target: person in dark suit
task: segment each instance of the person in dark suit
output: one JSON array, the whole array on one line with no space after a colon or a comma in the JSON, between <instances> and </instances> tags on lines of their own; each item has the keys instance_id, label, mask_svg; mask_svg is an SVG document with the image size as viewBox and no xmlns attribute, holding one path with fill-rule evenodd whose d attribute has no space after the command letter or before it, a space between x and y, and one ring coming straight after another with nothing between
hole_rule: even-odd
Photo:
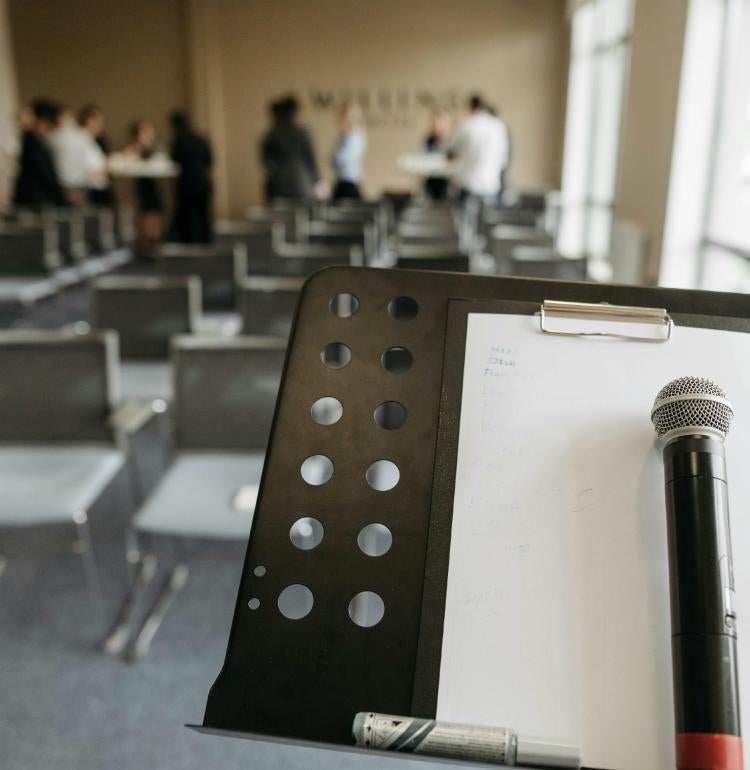
<instances>
[{"instance_id":1,"label":"person in dark suit","mask_svg":"<svg viewBox=\"0 0 750 770\"><path fill-rule=\"evenodd\" d=\"M273 104L271 110L274 124L262 139L260 151L262 164L266 173L266 181L265 188L268 202L281 198L305 202L311 201L315 196L316 186L320 179L312 141L307 130L297 122L299 107L296 97L290 96Z\"/></svg>"},{"instance_id":2,"label":"person in dark suit","mask_svg":"<svg viewBox=\"0 0 750 770\"><path fill-rule=\"evenodd\" d=\"M430 132L423 142L423 152L446 155L446 149L451 127L451 118L449 112L442 108L436 108L432 114ZM448 198L450 180L448 176L433 176L425 178L424 189L427 197L435 201L442 201Z\"/></svg>"},{"instance_id":3,"label":"person in dark suit","mask_svg":"<svg viewBox=\"0 0 750 770\"><path fill-rule=\"evenodd\" d=\"M54 103L43 99L39 99L32 102L29 123L23 133L18 175L16 179L13 203L18 206L39 209L52 206L65 206L67 202L56 172L53 157L46 139L56 125L58 114L58 108Z\"/></svg>"},{"instance_id":4,"label":"person in dark suit","mask_svg":"<svg viewBox=\"0 0 750 770\"><path fill-rule=\"evenodd\" d=\"M211 149L208 141L193 130L187 116L180 112L175 112L170 117L173 133L171 152L172 160L180 167L180 173L176 183L176 204L170 239L181 243L208 243L212 242L211 203L212 188L211 171L213 160Z\"/></svg>"}]
</instances>

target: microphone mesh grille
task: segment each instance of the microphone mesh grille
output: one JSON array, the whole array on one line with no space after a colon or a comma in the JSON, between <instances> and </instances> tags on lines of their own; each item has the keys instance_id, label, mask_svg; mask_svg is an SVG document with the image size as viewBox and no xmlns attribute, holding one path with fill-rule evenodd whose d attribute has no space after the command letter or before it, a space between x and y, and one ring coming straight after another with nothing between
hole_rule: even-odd
<instances>
[{"instance_id":1,"label":"microphone mesh grille","mask_svg":"<svg viewBox=\"0 0 750 770\"><path fill-rule=\"evenodd\" d=\"M658 434L663 435L673 430L695 427L706 427L717 430L726 435L730 428L733 412L729 404L715 399L727 399L724 391L709 379L697 377L683 377L674 380L661 389L656 398L652 421ZM675 400L659 405L660 401L674 397Z\"/></svg>"}]
</instances>

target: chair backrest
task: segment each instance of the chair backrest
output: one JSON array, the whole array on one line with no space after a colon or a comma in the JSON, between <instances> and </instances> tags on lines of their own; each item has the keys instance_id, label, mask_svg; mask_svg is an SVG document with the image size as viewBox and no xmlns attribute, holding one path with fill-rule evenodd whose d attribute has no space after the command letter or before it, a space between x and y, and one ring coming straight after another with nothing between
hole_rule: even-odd
<instances>
[{"instance_id":1,"label":"chair backrest","mask_svg":"<svg viewBox=\"0 0 750 770\"><path fill-rule=\"evenodd\" d=\"M214 232L216 243L221 244L243 244L247 251L247 272L251 275L264 275L273 273L274 252L273 247L273 221L220 220L215 223Z\"/></svg>"},{"instance_id":2,"label":"chair backrest","mask_svg":"<svg viewBox=\"0 0 750 770\"><path fill-rule=\"evenodd\" d=\"M83 214L75 209L67 210L59 209L50 215L58 230L59 248L66 261L70 263L78 263L85 259L88 253L85 237L85 224Z\"/></svg>"},{"instance_id":3,"label":"chair backrest","mask_svg":"<svg viewBox=\"0 0 750 770\"><path fill-rule=\"evenodd\" d=\"M457 272L469 272L469 256L460 252L454 243L446 244L399 244L396 253L396 266L399 268L421 270L439 270Z\"/></svg>"},{"instance_id":4,"label":"chair backrest","mask_svg":"<svg viewBox=\"0 0 750 770\"><path fill-rule=\"evenodd\" d=\"M202 288L202 302L204 308L230 308L235 306L237 282L247 274L247 251L245 245L237 243L202 245L170 243L161 246L156 256L156 272L162 275L198 276L201 280Z\"/></svg>"},{"instance_id":5,"label":"chair backrest","mask_svg":"<svg viewBox=\"0 0 750 770\"><path fill-rule=\"evenodd\" d=\"M288 337L293 323L298 297L304 283L304 278L274 276L258 276L245 279L240 283L239 305L242 318L242 332L247 335L265 335L283 337Z\"/></svg>"},{"instance_id":6,"label":"chair backrest","mask_svg":"<svg viewBox=\"0 0 750 770\"><path fill-rule=\"evenodd\" d=\"M587 258L569 258L562 255L551 247L539 246L518 246L513 249L511 255L512 275L527 277L556 279L561 280L582 281L587 279Z\"/></svg>"},{"instance_id":7,"label":"chair backrest","mask_svg":"<svg viewBox=\"0 0 750 770\"><path fill-rule=\"evenodd\" d=\"M0 227L0 275L45 275L60 267L61 257L58 247L58 233L53 223L40 221L32 225L3 223Z\"/></svg>"},{"instance_id":8,"label":"chair backrest","mask_svg":"<svg viewBox=\"0 0 750 770\"><path fill-rule=\"evenodd\" d=\"M115 248L115 217L112 209L105 207L88 207L82 212L84 237L88 254L103 255Z\"/></svg>"},{"instance_id":9,"label":"chair backrest","mask_svg":"<svg viewBox=\"0 0 750 770\"><path fill-rule=\"evenodd\" d=\"M201 313L201 292L200 279L196 276L155 277L150 276L104 276L93 282L90 289L91 319L95 328L116 330L119 336L121 359L168 359L170 338L175 335L193 333Z\"/></svg>"},{"instance_id":10,"label":"chair backrest","mask_svg":"<svg viewBox=\"0 0 750 770\"><path fill-rule=\"evenodd\" d=\"M277 259L274 263L274 273L279 276L306 277L326 267L342 265L361 265L363 259L362 250L357 247L353 247L348 244L321 244L281 242L277 240L274 247Z\"/></svg>"},{"instance_id":11,"label":"chair backrest","mask_svg":"<svg viewBox=\"0 0 750 770\"><path fill-rule=\"evenodd\" d=\"M302 231L302 236L298 239L313 244L338 245L347 245L351 247L359 247L363 254L366 265L376 253L378 243L377 230L375 224L349 223L334 223L318 220L310 220Z\"/></svg>"},{"instance_id":12,"label":"chair backrest","mask_svg":"<svg viewBox=\"0 0 750 770\"><path fill-rule=\"evenodd\" d=\"M517 207L499 209L484 209L482 213L481 224L481 228L484 233L489 235L494 227L501 225L505 225L527 227L535 228L540 218L540 214L538 210L532 209L524 209Z\"/></svg>"},{"instance_id":13,"label":"chair backrest","mask_svg":"<svg viewBox=\"0 0 750 770\"><path fill-rule=\"evenodd\" d=\"M68 328L54 331L17 330L0 332L0 442L111 441L113 435L109 423L112 406L116 401L117 335L112 332L97 332L81 334Z\"/></svg>"},{"instance_id":14,"label":"chair backrest","mask_svg":"<svg viewBox=\"0 0 750 770\"><path fill-rule=\"evenodd\" d=\"M491 231L488 241L488 249L496 261L498 274L512 274L512 250L519 246L540 246L553 247L553 238L543 230L537 228L511 225L497 225Z\"/></svg>"},{"instance_id":15,"label":"chair backrest","mask_svg":"<svg viewBox=\"0 0 750 770\"><path fill-rule=\"evenodd\" d=\"M264 449L269 437L286 350L287 340L283 338L259 337L244 337L226 338L186 336L173 338L172 349L175 383L175 399L174 406L176 439L179 447L198 449Z\"/></svg>"},{"instance_id":16,"label":"chair backrest","mask_svg":"<svg viewBox=\"0 0 750 770\"><path fill-rule=\"evenodd\" d=\"M454 208L448 204L445 205L409 206L401 212L400 219L400 223L441 225L453 224L458 226L461 216L460 210Z\"/></svg>"}]
</instances>

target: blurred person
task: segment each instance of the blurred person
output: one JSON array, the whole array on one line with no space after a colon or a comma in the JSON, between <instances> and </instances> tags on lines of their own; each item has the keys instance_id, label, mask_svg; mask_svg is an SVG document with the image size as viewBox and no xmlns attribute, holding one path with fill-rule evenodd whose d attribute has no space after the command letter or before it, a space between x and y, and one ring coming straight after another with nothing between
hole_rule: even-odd
<instances>
[{"instance_id":1,"label":"blurred person","mask_svg":"<svg viewBox=\"0 0 750 770\"><path fill-rule=\"evenodd\" d=\"M509 152L509 142L507 129L503 121L492 115L481 97L475 94L468 100L468 115L449 144L448 155L455 163L455 177L460 187L462 199L472 198L495 205L499 199L502 172L507 167Z\"/></svg>"},{"instance_id":2,"label":"blurred person","mask_svg":"<svg viewBox=\"0 0 750 770\"><path fill-rule=\"evenodd\" d=\"M431 116L430 132L424 140L422 148L425 153L442 155L447 157L449 139L451 128L451 115L445 108L436 108ZM426 178L424 184L425 193L431 199L437 201L444 200L448 197L449 181L448 176L432 176Z\"/></svg>"},{"instance_id":3,"label":"blurred person","mask_svg":"<svg viewBox=\"0 0 750 770\"><path fill-rule=\"evenodd\" d=\"M211 170L213 159L209 142L193 130L186 114L175 111L170 117L173 134L171 153L172 160L179 166L180 173L177 179L176 206L170 236L172 240L184 243L210 243L212 239L211 206L212 187Z\"/></svg>"},{"instance_id":4,"label":"blurred person","mask_svg":"<svg viewBox=\"0 0 750 770\"><path fill-rule=\"evenodd\" d=\"M332 197L334 203L344 199L361 200L361 195L359 187L363 176L363 164L367 146L367 136L361 125L361 110L355 103L348 101L342 105L339 114L339 136L333 152L333 166L336 179Z\"/></svg>"},{"instance_id":5,"label":"blurred person","mask_svg":"<svg viewBox=\"0 0 750 770\"><path fill-rule=\"evenodd\" d=\"M157 178L146 176L138 176L135 180L135 194L138 212L137 229L137 243L141 251L149 251L161 240L163 232L163 216L165 208L162 195ZM129 130L129 142L123 154L143 160L148 160L157 153L156 132L152 121L140 119L132 123Z\"/></svg>"},{"instance_id":6,"label":"blurred person","mask_svg":"<svg viewBox=\"0 0 750 770\"><path fill-rule=\"evenodd\" d=\"M42 208L48 206L66 206L66 199L56 171L52 153L47 140L56 125L58 114L57 105L46 99L37 99L19 115L22 134L18 174L16 178L13 199L15 205L23 207Z\"/></svg>"},{"instance_id":7,"label":"blurred person","mask_svg":"<svg viewBox=\"0 0 750 770\"><path fill-rule=\"evenodd\" d=\"M89 176L88 142L84 133L77 123L71 110L64 106L60 106L55 129L49 135L48 139L52 154L58 179L63 188L66 199L70 204L79 205L83 203L85 199Z\"/></svg>"},{"instance_id":8,"label":"blurred person","mask_svg":"<svg viewBox=\"0 0 750 770\"><path fill-rule=\"evenodd\" d=\"M87 104L80 109L77 116L78 122L87 140L88 150L89 180L87 197L89 202L98 206L112 206L114 202L110 179L107 166L107 157L110 151L108 142L104 134L105 116L101 108L94 104Z\"/></svg>"},{"instance_id":9,"label":"blurred person","mask_svg":"<svg viewBox=\"0 0 750 770\"><path fill-rule=\"evenodd\" d=\"M266 194L268 204L276 198L281 198L304 202L312 201L318 194L320 179L313 145L308 130L298 123L299 103L295 97L289 96L278 101L272 109L273 124L262 138L260 150L261 161L266 174Z\"/></svg>"}]
</instances>

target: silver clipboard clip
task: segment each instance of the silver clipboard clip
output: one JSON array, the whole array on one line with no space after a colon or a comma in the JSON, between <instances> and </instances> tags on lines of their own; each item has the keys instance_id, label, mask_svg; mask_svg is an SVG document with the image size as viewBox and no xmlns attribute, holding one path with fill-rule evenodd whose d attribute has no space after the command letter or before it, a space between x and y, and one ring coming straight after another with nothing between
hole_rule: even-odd
<instances>
[{"instance_id":1,"label":"silver clipboard clip","mask_svg":"<svg viewBox=\"0 0 750 770\"><path fill-rule=\"evenodd\" d=\"M543 333L565 336L583 336L606 337L637 341L663 343L670 339L674 323L666 309L656 308L614 305L607 303L588 303L545 300L540 307L540 328ZM551 317L566 318L577 318L583 321L627 322L656 326L658 333L654 336L645 336L613 331L600 331L557 329L551 327Z\"/></svg>"}]
</instances>

